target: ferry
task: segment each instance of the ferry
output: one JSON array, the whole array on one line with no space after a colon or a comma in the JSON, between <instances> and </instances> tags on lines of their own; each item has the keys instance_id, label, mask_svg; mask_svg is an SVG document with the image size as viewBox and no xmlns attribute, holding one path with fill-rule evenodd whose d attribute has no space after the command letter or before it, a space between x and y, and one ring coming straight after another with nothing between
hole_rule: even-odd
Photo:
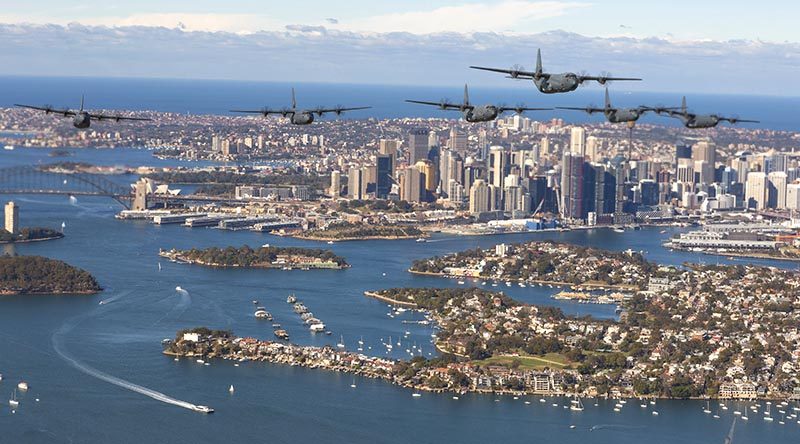
<instances>
[{"instance_id":1,"label":"ferry","mask_svg":"<svg viewBox=\"0 0 800 444\"><path fill-rule=\"evenodd\" d=\"M202 405L196 405L191 408L195 411L202 413L209 414L214 413L214 409L208 406Z\"/></svg>"}]
</instances>

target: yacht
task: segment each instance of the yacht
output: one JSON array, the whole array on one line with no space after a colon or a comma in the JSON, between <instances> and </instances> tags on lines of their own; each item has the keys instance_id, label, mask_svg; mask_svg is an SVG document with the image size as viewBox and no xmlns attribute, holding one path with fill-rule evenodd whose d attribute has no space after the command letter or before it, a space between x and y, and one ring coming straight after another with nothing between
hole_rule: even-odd
<instances>
[{"instance_id":1,"label":"yacht","mask_svg":"<svg viewBox=\"0 0 800 444\"><path fill-rule=\"evenodd\" d=\"M309 329L313 332L323 332L325 329L325 324L320 322L321 323L315 323L310 325Z\"/></svg>"},{"instance_id":2,"label":"yacht","mask_svg":"<svg viewBox=\"0 0 800 444\"><path fill-rule=\"evenodd\" d=\"M29 388L28 383L24 381L20 381L17 386L18 389L22 391L27 391Z\"/></svg>"},{"instance_id":3,"label":"yacht","mask_svg":"<svg viewBox=\"0 0 800 444\"><path fill-rule=\"evenodd\" d=\"M363 346L364 344L363 337L362 335L358 342L358 344Z\"/></svg>"},{"instance_id":4,"label":"yacht","mask_svg":"<svg viewBox=\"0 0 800 444\"><path fill-rule=\"evenodd\" d=\"M426 239L422 238L419 238L415 240L417 241L415 242L422 243L426 242Z\"/></svg>"},{"instance_id":5,"label":"yacht","mask_svg":"<svg viewBox=\"0 0 800 444\"><path fill-rule=\"evenodd\" d=\"M208 406L202 405L195 405L193 408L195 411L207 414L214 413L214 409Z\"/></svg>"},{"instance_id":6,"label":"yacht","mask_svg":"<svg viewBox=\"0 0 800 444\"><path fill-rule=\"evenodd\" d=\"M5 145L3 150L12 151L16 148L12 145Z\"/></svg>"},{"instance_id":7,"label":"yacht","mask_svg":"<svg viewBox=\"0 0 800 444\"><path fill-rule=\"evenodd\" d=\"M332 241L328 241L327 243L328 245L332 245L335 243Z\"/></svg>"},{"instance_id":8,"label":"yacht","mask_svg":"<svg viewBox=\"0 0 800 444\"><path fill-rule=\"evenodd\" d=\"M234 393L235 389L233 385L231 384L228 390L230 393Z\"/></svg>"},{"instance_id":9,"label":"yacht","mask_svg":"<svg viewBox=\"0 0 800 444\"><path fill-rule=\"evenodd\" d=\"M421 397L421 394L419 393L414 393L413 392L412 397Z\"/></svg>"},{"instance_id":10,"label":"yacht","mask_svg":"<svg viewBox=\"0 0 800 444\"><path fill-rule=\"evenodd\" d=\"M343 335L340 335L340 342L336 344L337 348L345 348L344 340L343 339Z\"/></svg>"},{"instance_id":11,"label":"yacht","mask_svg":"<svg viewBox=\"0 0 800 444\"><path fill-rule=\"evenodd\" d=\"M571 401L570 410L575 411L583 411L584 407L579 396L576 395L575 394L575 398Z\"/></svg>"},{"instance_id":12,"label":"yacht","mask_svg":"<svg viewBox=\"0 0 800 444\"><path fill-rule=\"evenodd\" d=\"M16 397L16 391L15 389L12 393L12 396L10 400L9 399L9 404L12 409L14 409L19 406L19 402Z\"/></svg>"},{"instance_id":13,"label":"yacht","mask_svg":"<svg viewBox=\"0 0 800 444\"><path fill-rule=\"evenodd\" d=\"M258 319L265 319L270 321L273 319L271 314L267 311L266 311L265 307L258 307L256 311L254 312L254 316Z\"/></svg>"},{"instance_id":14,"label":"yacht","mask_svg":"<svg viewBox=\"0 0 800 444\"><path fill-rule=\"evenodd\" d=\"M624 228L620 227L614 227L613 230L616 233L623 233L625 232Z\"/></svg>"},{"instance_id":15,"label":"yacht","mask_svg":"<svg viewBox=\"0 0 800 444\"><path fill-rule=\"evenodd\" d=\"M353 381L351 385L349 386L352 388L356 388L355 379L353 379Z\"/></svg>"},{"instance_id":16,"label":"yacht","mask_svg":"<svg viewBox=\"0 0 800 444\"><path fill-rule=\"evenodd\" d=\"M297 302L297 299L295 295L293 294L292 294L288 296L286 302L290 304L293 304Z\"/></svg>"},{"instance_id":17,"label":"yacht","mask_svg":"<svg viewBox=\"0 0 800 444\"><path fill-rule=\"evenodd\" d=\"M657 411L652 411L652 415L654 416L658 416L659 414L659 412Z\"/></svg>"},{"instance_id":18,"label":"yacht","mask_svg":"<svg viewBox=\"0 0 800 444\"><path fill-rule=\"evenodd\" d=\"M710 406L710 401L707 401L707 406L703 410L704 413L709 414L711 413Z\"/></svg>"}]
</instances>

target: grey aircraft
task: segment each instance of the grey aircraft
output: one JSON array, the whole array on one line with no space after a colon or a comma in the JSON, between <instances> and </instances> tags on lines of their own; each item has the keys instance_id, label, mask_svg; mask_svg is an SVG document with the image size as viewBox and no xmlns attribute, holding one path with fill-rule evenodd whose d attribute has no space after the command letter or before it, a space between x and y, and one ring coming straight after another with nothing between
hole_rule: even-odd
<instances>
[{"instance_id":1,"label":"grey aircraft","mask_svg":"<svg viewBox=\"0 0 800 444\"><path fill-rule=\"evenodd\" d=\"M406 100L406 102L427 105L436 106L443 110L456 110L462 112L464 119L468 122L482 122L493 121L502 113L508 111L513 111L519 114L528 111L550 110L553 108L533 108L521 106L509 107L498 105L471 105L469 99L468 86L465 84L463 103L459 104L453 104L443 100L439 102L435 102L412 100Z\"/></svg>"},{"instance_id":2,"label":"grey aircraft","mask_svg":"<svg viewBox=\"0 0 800 444\"><path fill-rule=\"evenodd\" d=\"M737 117L725 117L714 114L701 115L701 114L690 113L687 108L685 95L682 100L682 104L679 111L668 109L657 110L657 114L665 114L672 117L678 118L683 121L685 127L693 129L699 129L716 127L720 122L725 121L734 124L742 122L751 123L760 123L756 120L741 119Z\"/></svg>"},{"instance_id":3,"label":"grey aircraft","mask_svg":"<svg viewBox=\"0 0 800 444\"><path fill-rule=\"evenodd\" d=\"M509 78L516 79L531 79L539 90L540 92L548 94L557 93L562 93L574 91L586 81L596 81L602 85L612 81L640 81L640 78L620 77L614 77L609 74L605 74L598 76L593 76L571 73L572 72L552 74L544 72L542 66L541 51L537 50L536 70L532 72L526 71L522 68L503 69L474 66L470 66L470 68L507 74Z\"/></svg>"},{"instance_id":4,"label":"grey aircraft","mask_svg":"<svg viewBox=\"0 0 800 444\"><path fill-rule=\"evenodd\" d=\"M42 111L46 114L52 114L67 117L72 117L72 123L74 127L81 129L89 128L92 120L99 121L113 121L118 122L123 120L136 121L148 121L153 120L148 118L128 117L117 115L111 115L91 113L84 110L84 97L82 96L79 110L75 111L67 109L56 109L50 106L45 106L41 107L21 104L16 104L14 106Z\"/></svg>"},{"instance_id":5,"label":"grey aircraft","mask_svg":"<svg viewBox=\"0 0 800 444\"><path fill-rule=\"evenodd\" d=\"M361 107L352 107L348 108L340 106L332 108L324 108L320 107L313 109L297 110L294 87L292 90L292 108L283 108L279 110L274 110L267 108L263 108L260 110L232 110L229 112L252 114L260 114L266 117L270 115L280 115L283 117L288 117L291 123L297 125L307 125L313 123L315 114L320 117L327 113L334 113L338 116L347 111L369 109L369 106Z\"/></svg>"},{"instance_id":6,"label":"grey aircraft","mask_svg":"<svg viewBox=\"0 0 800 444\"><path fill-rule=\"evenodd\" d=\"M611 104L607 87L605 93L605 106L601 108L591 106L585 107L556 107L559 109L583 111L589 114L600 113L604 114L608 122L613 123L617 123L636 122L641 116L647 112L665 112L669 110L674 110L680 108L673 108L655 107L641 106L633 108L614 108Z\"/></svg>"}]
</instances>

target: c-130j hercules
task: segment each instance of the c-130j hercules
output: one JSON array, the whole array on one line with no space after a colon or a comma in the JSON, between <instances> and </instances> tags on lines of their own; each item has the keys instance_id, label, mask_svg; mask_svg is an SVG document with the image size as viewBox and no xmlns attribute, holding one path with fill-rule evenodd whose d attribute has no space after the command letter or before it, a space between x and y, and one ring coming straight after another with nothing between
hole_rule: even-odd
<instances>
[{"instance_id":1,"label":"c-130j hercules","mask_svg":"<svg viewBox=\"0 0 800 444\"><path fill-rule=\"evenodd\" d=\"M84 98L82 95L79 110L75 111L67 109L56 109L48 105L43 107L20 104L15 104L15 106L25 108L43 111L47 114L59 115L65 117L73 117L72 123L74 127L81 129L89 128L92 120L99 121L113 121L118 122L123 120L136 121L148 121L153 120L148 118L128 117L117 115L111 115L91 113L84 110Z\"/></svg>"},{"instance_id":2,"label":"c-130j hercules","mask_svg":"<svg viewBox=\"0 0 800 444\"><path fill-rule=\"evenodd\" d=\"M468 122L474 123L477 122L485 122L494 120L502 113L508 111L513 111L520 114L526 111L551 110L553 108L532 108L521 105L513 107L508 107L500 105L493 105L489 104L483 105L471 105L469 99L468 86L465 84L463 103L459 104L450 103L445 100L438 102L434 102L411 100L406 100L406 102L427 105L436 106L443 110L456 110L462 112L464 119Z\"/></svg>"},{"instance_id":3,"label":"c-130j hercules","mask_svg":"<svg viewBox=\"0 0 800 444\"><path fill-rule=\"evenodd\" d=\"M470 66L470 68L507 74L509 78L516 79L531 79L540 92L548 94L570 92L575 90L586 81L596 81L602 85L612 81L640 81L640 78L622 77L615 77L608 75L593 76L578 74L570 72L560 73L547 73L542 70L541 50L537 50L536 70L532 72L514 68L510 69L505 69L474 66Z\"/></svg>"},{"instance_id":4,"label":"c-130j hercules","mask_svg":"<svg viewBox=\"0 0 800 444\"><path fill-rule=\"evenodd\" d=\"M360 107L352 107L348 108L340 106L332 108L324 108L320 107L313 109L298 110L297 108L294 87L291 91L292 101L292 108L283 108L279 110L273 110L265 107L260 110L232 110L229 112L252 114L260 114L266 117L271 114L276 115L280 115L284 117L288 117L291 123L297 125L307 125L313 123L315 114L320 117L327 113L334 113L338 116L347 111L362 110L372 108L368 106Z\"/></svg>"}]
</instances>

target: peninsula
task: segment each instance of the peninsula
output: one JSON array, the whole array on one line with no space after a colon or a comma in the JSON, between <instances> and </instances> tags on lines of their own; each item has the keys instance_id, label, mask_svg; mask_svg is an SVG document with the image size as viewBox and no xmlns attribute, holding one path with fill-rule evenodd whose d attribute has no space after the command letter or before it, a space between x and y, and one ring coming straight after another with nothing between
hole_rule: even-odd
<instances>
[{"instance_id":1,"label":"peninsula","mask_svg":"<svg viewBox=\"0 0 800 444\"><path fill-rule=\"evenodd\" d=\"M64 233L48 228L37 227L31 228L26 227L13 234L4 229L0 228L0 244L11 243L18 243L33 242L59 239L64 237Z\"/></svg>"},{"instance_id":2,"label":"peninsula","mask_svg":"<svg viewBox=\"0 0 800 444\"><path fill-rule=\"evenodd\" d=\"M184 250L160 250L159 255L172 261L214 267L233 267L279 269L287 270L298 269L306 270L311 269L342 269L350 267L344 258L336 255L330 250L289 247L282 247L264 246L254 249L246 245L238 248L230 246L226 248L213 247L200 250L196 249Z\"/></svg>"},{"instance_id":3,"label":"peninsula","mask_svg":"<svg viewBox=\"0 0 800 444\"><path fill-rule=\"evenodd\" d=\"M61 261L38 256L5 256L0 258L0 295L27 294L93 294L102 290L93 276L87 272Z\"/></svg>"},{"instance_id":4,"label":"peninsula","mask_svg":"<svg viewBox=\"0 0 800 444\"><path fill-rule=\"evenodd\" d=\"M372 225L343 223L345 224L339 224L322 229L314 229L298 233L294 237L308 240L329 241L379 240L414 239L428 236L418 228L410 226L394 225Z\"/></svg>"}]
</instances>

